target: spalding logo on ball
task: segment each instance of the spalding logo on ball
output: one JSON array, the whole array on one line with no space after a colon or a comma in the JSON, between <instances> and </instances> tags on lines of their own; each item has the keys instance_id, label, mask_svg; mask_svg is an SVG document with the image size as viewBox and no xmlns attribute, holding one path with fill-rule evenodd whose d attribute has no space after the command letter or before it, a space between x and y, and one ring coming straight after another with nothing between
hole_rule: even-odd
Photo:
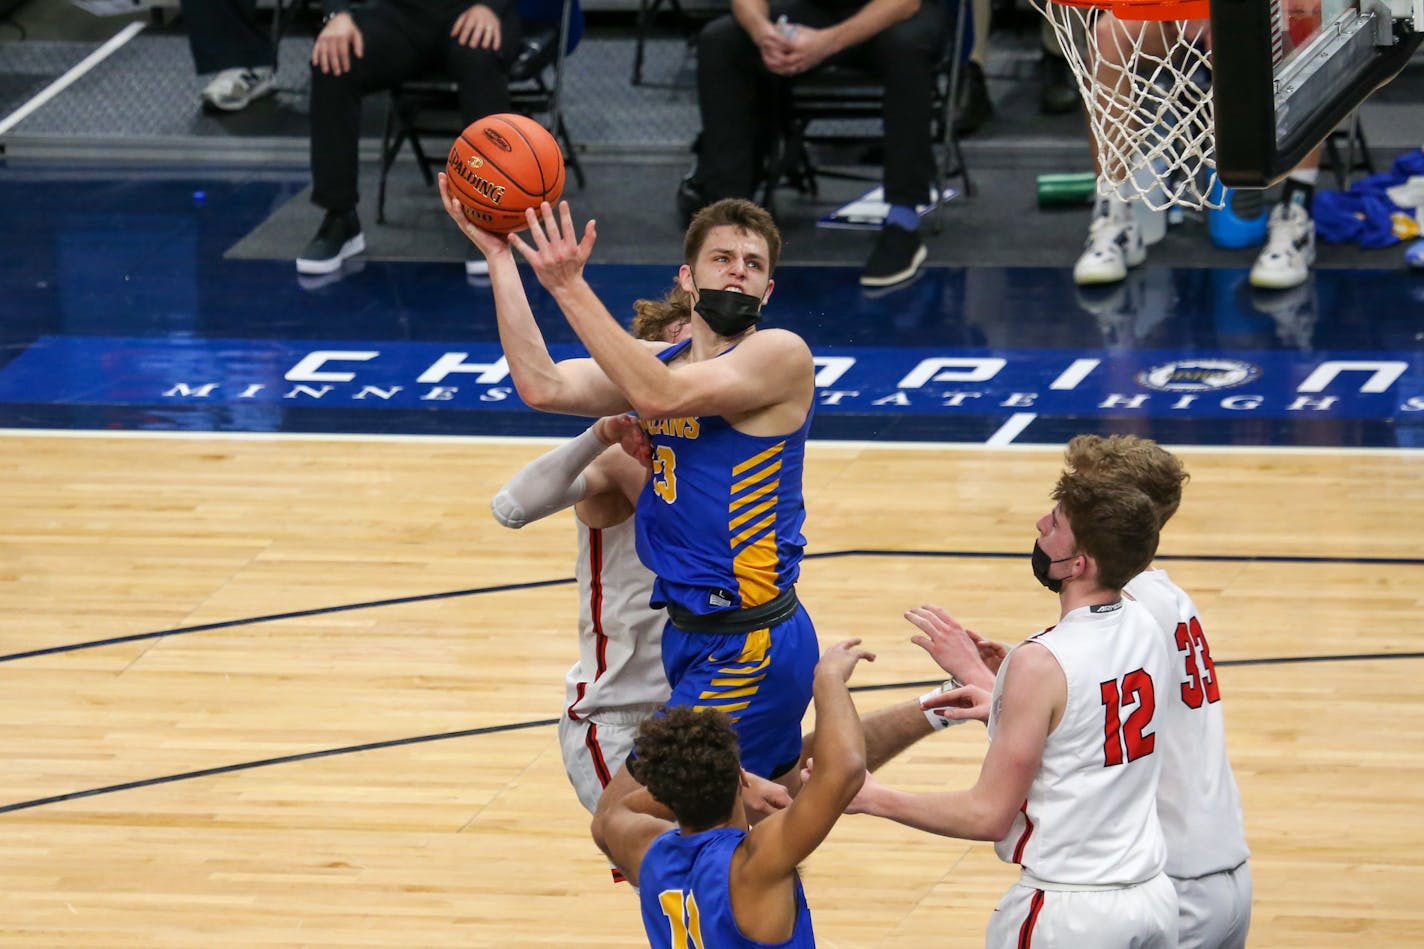
<instances>
[{"instance_id":1,"label":"spalding logo on ball","mask_svg":"<svg viewBox=\"0 0 1424 949\"><path fill-rule=\"evenodd\" d=\"M544 200L554 204L560 199L565 180L565 167L561 148L555 139L542 125L524 115L500 112L470 124L453 143L447 159L447 175L451 191L460 204L467 219L482 229L496 233L508 233L526 227L525 209L538 207Z\"/></svg>"}]
</instances>

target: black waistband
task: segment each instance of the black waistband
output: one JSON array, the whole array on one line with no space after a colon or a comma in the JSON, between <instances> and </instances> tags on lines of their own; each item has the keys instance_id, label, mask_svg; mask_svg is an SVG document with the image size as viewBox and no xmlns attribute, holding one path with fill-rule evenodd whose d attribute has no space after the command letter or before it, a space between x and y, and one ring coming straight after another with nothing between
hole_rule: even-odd
<instances>
[{"instance_id":1,"label":"black waistband","mask_svg":"<svg viewBox=\"0 0 1424 949\"><path fill-rule=\"evenodd\" d=\"M666 608L670 623L683 632L723 635L734 635L747 633L779 624L794 615L800 605L793 585L768 602L752 608L702 615L693 613L679 606L669 603Z\"/></svg>"}]
</instances>

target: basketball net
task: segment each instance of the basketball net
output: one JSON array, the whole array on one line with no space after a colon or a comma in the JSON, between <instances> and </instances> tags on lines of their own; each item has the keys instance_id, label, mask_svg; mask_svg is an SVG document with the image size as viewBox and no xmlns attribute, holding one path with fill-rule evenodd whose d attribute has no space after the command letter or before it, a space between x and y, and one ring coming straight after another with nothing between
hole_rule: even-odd
<instances>
[{"instance_id":1,"label":"basketball net","mask_svg":"<svg viewBox=\"0 0 1424 949\"><path fill-rule=\"evenodd\" d=\"M1142 201L1155 211L1174 206L1199 209L1221 207L1220 188L1215 195L1214 126L1207 33L1208 0L1030 0L1052 26L1083 98L1097 147L1100 170L1099 192Z\"/></svg>"}]
</instances>

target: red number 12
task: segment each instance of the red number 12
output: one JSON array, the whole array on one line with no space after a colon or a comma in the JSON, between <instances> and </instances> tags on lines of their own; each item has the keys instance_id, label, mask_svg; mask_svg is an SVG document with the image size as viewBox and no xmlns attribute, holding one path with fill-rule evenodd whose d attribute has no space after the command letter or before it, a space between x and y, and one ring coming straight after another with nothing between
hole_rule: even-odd
<instances>
[{"instance_id":1,"label":"red number 12","mask_svg":"<svg viewBox=\"0 0 1424 949\"><path fill-rule=\"evenodd\" d=\"M1116 680L1107 680L1100 683L1102 702L1106 710L1105 716L1104 767L1121 765L1125 760L1132 761L1152 753L1155 747L1155 734L1142 732L1150 723L1155 712L1155 695L1151 675L1140 668L1124 676L1120 686ZM1137 703L1125 722L1121 721L1120 711L1124 701Z\"/></svg>"}]
</instances>

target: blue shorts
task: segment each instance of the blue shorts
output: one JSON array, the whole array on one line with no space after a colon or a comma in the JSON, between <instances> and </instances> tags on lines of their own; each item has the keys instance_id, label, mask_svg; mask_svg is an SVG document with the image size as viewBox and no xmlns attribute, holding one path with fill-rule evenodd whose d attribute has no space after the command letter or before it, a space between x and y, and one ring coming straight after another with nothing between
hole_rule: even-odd
<instances>
[{"instance_id":1,"label":"blue shorts","mask_svg":"<svg viewBox=\"0 0 1424 949\"><path fill-rule=\"evenodd\" d=\"M819 646L812 621L803 606L782 623L749 633L728 635L686 632L668 624L662 638L663 666L672 689L667 705L720 709L729 715L738 734L743 769L772 779L796 763L801 753L801 723L812 696L813 672L819 658Z\"/></svg>"}]
</instances>

